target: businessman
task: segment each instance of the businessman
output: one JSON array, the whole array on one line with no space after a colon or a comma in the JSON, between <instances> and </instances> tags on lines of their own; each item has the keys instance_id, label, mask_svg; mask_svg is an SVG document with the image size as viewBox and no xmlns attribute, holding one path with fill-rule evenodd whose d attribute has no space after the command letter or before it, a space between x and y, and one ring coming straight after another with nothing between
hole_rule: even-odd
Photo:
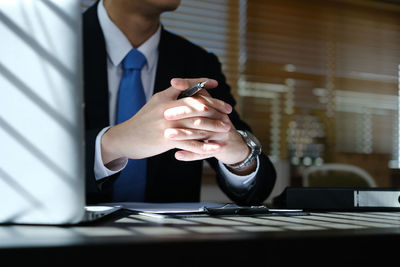
<instances>
[{"instance_id":1,"label":"businessman","mask_svg":"<svg viewBox=\"0 0 400 267\"><path fill-rule=\"evenodd\" d=\"M176 202L199 202L203 159L207 160L217 173L216 179L222 191L234 202L244 205L260 204L267 198L274 186L276 174L272 163L261 150L256 138L251 134L249 126L239 118L238 113L234 110L235 102L226 83L219 61L214 55L163 28L160 22L160 16L162 12L175 10L181 2L177 0L100 0L84 13L84 69L87 179L86 188L88 203L115 201ZM187 88L206 80L206 88L194 96L178 99L178 95Z\"/></svg>"}]
</instances>

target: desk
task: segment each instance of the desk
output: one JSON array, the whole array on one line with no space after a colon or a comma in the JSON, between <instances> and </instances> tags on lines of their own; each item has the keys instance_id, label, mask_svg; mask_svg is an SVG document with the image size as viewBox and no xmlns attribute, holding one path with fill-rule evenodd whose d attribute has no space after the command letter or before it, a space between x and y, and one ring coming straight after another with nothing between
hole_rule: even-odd
<instances>
[{"instance_id":1,"label":"desk","mask_svg":"<svg viewBox=\"0 0 400 267\"><path fill-rule=\"evenodd\" d=\"M160 219L135 214L122 210L94 224L69 227L43 226L0 226L0 259L14 262L27 261L43 265L68 266L79 263L81 258L98 265L109 266L136 262L140 259L154 263L168 263L172 265L201 266L217 261L225 263L223 266L235 265L253 262L265 264L295 262L309 265L324 266L326 262L342 264L353 263L371 263L375 258L383 262L378 266L389 266L391 261L397 267L400 260L397 255L400 238L400 212L371 212L355 213L345 212L311 213L305 216L258 216L254 217L242 216L172 218Z\"/></svg>"}]
</instances>

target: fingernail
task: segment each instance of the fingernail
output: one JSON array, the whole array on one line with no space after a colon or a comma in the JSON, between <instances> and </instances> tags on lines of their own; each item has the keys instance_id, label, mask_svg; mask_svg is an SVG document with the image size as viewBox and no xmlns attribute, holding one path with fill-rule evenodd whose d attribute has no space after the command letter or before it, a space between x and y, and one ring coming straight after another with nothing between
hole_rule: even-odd
<instances>
[{"instance_id":1,"label":"fingernail","mask_svg":"<svg viewBox=\"0 0 400 267\"><path fill-rule=\"evenodd\" d=\"M231 113L233 108L232 107L232 106L226 103L225 105L225 109L228 114Z\"/></svg>"},{"instance_id":2,"label":"fingernail","mask_svg":"<svg viewBox=\"0 0 400 267\"><path fill-rule=\"evenodd\" d=\"M184 159L184 154L180 153L176 153L175 157L176 155L176 159L180 160Z\"/></svg>"}]
</instances>

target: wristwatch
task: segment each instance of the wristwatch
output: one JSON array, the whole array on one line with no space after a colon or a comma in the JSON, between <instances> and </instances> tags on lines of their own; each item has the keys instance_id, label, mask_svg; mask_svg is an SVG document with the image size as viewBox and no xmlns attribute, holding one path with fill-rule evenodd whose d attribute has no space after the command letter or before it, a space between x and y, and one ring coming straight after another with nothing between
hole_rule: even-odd
<instances>
[{"instance_id":1,"label":"wristwatch","mask_svg":"<svg viewBox=\"0 0 400 267\"><path fill-rule=\"evenodd\" d=\"M237 130L237 132L241 135L243 139L251 150L250 155L242 162L234 164L227 164L227 166L233 169L237 170L241 170L245 168L251 164L257 157L257 156L261 154L262 148L261 144L257 138L251 133L249 131Z\"/></svg>"}]
</instances>

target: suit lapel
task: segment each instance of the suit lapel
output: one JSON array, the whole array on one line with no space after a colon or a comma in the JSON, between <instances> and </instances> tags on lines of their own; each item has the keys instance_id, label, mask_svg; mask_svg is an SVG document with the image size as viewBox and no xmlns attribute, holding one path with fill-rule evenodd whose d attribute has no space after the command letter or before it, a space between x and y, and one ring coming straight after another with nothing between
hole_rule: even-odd
<instances>
[{"instance_id":1,"label":"suit lapel","mask_svg":"<svg viewBox=\"0 0 400 267\"><path fill-rule=\"evenodd\" d=\"M183 77L184 71L183 64L181 64L182 58L179 57L179 52L175 46L174 48L174 40L172 35L163 28L162 28L159 46L159 57L157 67L155 82L154 93L159 92L171 86L170 81L172 78Z\"/></svg>"},{"instance_id":2,"label":"suit lapel","mask_svg":"<svg viewBox=\"0 0 400 267\"><path fill-rule=\"evenodd\" d=\"M98 2L88 9L85 13L83 18L84 22L83 34L84 38L83 46L84 58L84 65L85 111L86 129L94 129L103 128L109 125L109 113L108 90L107 67L107 57L105 45L105 40L98 20L97 11Z\"/></svg>"}]
</instances>

